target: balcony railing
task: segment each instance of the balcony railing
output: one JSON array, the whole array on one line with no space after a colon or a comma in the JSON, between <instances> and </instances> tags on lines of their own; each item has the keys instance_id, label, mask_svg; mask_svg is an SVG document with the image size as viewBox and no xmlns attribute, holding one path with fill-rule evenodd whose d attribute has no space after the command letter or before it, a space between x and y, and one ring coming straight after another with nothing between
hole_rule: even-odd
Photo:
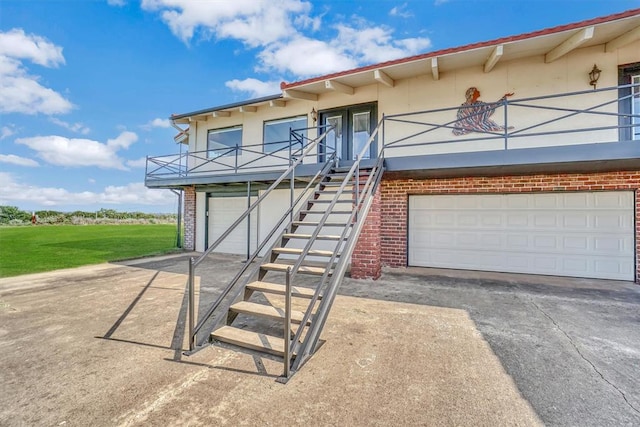
<instances>
[{"instance_id":1,"label":"balcony railing","mask_svg":"<svg viewBox=\"0 0 640 427\"><path fill-rule=\"evenodd\" d=\"M146 170L146 181L192 177L257 172L281 172L290 166L291 162L303 155L302 164L317 164L318 155L325 156L331 155L335 150L335 141L327 142L325 138L318 143L318 147L310 153L305 152L311 141L307 135L309 128L291 130L289 140L265 144L246 145L231 147L224 149L190 152L161 156L147 157ZM321 133L330 126L314 127ZM272 150L268 146L277 147Z\"/></svg>"},{"instance_id":2,"label":"balcony railing","mask_svg":"<svg viewBox=\"0 0 640 427\"><path fill-rule=\"evenodd\" d=\"M380 150L385 150L385 158L425 155L551 147L640 140L640 83L599 89L516 99L507 98L491 103L474 103L445 108L384 116ZM294 132L288 143L274 143L272 152L262 144L237 146L222 150L192 152L147 158L146 181L257 172L281 172L290 165L290 161L300 155L309 142L304 128ZM319 163L335 151L336 141L322 141L318 148L304 158L302 164Z\"/></svg>"},{"instance_id":3,"label":"balcony railing","mask_svg":"<svg viewBox=\"0 0 640 427\"><path fill-rule=\"evenodd\" d=\"M392 157L412 155L504 150L639 140L640 133L640 88L638 84L592 90L516 99L505 98L493 103L469 103L454 107L385 116L384 141L385 157Z\"/></svg>"}]
</instances>

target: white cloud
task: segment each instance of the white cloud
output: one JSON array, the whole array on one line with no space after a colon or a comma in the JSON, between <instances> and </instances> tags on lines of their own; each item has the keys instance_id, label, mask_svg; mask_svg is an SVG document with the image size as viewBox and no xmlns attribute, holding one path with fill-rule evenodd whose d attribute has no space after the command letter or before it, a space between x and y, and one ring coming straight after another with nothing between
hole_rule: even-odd
<instances>
[{"instance_id":1,"label":"white cloud","mask_svg":"<svg viewBox=\"0 0 640 427\"><path fill-rule=\"evenodd\" d=\"M133 132L125 131L115 138L103 143L94 140L67 138L55 135L24 138L17 139L16 143L24 145L36 151L39 158L53 165L74 167L89 166L96 166L100 168L127 170L123 163L123 159L118 156L118 150L126 149L138 139L137 135Z\"/></svg>"},{"instance_id":2,"label":"white cloud","mask_svg":"<svg viewBox=\"0 0 640 427\"><path fill-rule=\"evenodd\" d=\"M427 48L432 44L428 38L417 38L394 40L392 36L393 32L390 28L379 26L372 26L364 22L356 22L357 26L349 26L345 24L339 24L335 26L339 34L333 42L334 46L341 47L352 56L356 58L359 63L377 63L414 55Z\"/></svg>"},{"instance_id":3,"label":"white cloud","mask_svg":"<svg viewBox=\"0 0 640 427\"><path fill-rule=\"evenodd\" d=\"M141 126L142 128L146 130L150 130L153 128L168 128L172 125L169 119L156 118Z\"/></svg>"},{"instance_id":4,"label":"white cloud","mask_svg":"<svg viewBox=\"0 0 640 427\"><path fill-rule=\"evenodd\" d=\"M336 37L328 42L318 40L302 36L282 42L274 43L267 47L258 55L261 65L257 67L258 71L288 73L301 77L326 74L354 68L362 65L383 62L417 54L431 46L429 38L410 38L395 40L393 36L393 30L386 27L372 25L366 21L354 19L352 25L338 24L334 27L338 33Z\"/></svg>"},{"instance_id":5,"label":"white cloud","mask_svg":"<svg viewBox=\"0 0 640 427\"><path fill-rule=\"evenodd\" d=\"M127 160L126 165L132 168L145 168L146 166L147 159L146 157L142 157L136 160Z\"/></svg>"},{"instance_id":6,"label":"white cloud","mask_svg":"<svg viewBox=\"0 0 640 427\"><path fill-rule=\"evenodd\" d=\"M32 159L22 157L11 154L8 155L0 154L0 162L5 163L12 164L20 166L34 167L38 167L39 163Z\"/></svg>"},{"instance_id":7,"label":"white cloud","mask_svg":"<svg viewBox=\"0 0 640 427\"><path fill-rule=\"evenodd\" d=\"M162 19L176 36L185 42L189 42L200 27L205 36L214 35L218 38L228 38L237 39L252 47L263 45L285 38L294 31L292 26L291 15L295 14L306 15L311 7L310 3L297 0L239 0L220 2L197 1L187 0L142 0L142 6L143 10L159 12Z\"/></svg>"},{"instance_id":8,"label":"white cloud","mask_svg":"<svg viewBox=\"0 0 640 427\"><path fill-rule=\"evenodd\" d=\"M249 93L251 98L266 96L280 93L280 83L277 81L262 81L252 78L248 78L243 80L234 79L225 83L226 86L234 91Z\"/></svg>"},{"instance_id":9,"label":"white cloud","mask_svg":"<svg viewBox=\"0 0 640 427\"><path fill-rule=\"evenodd\" d=\"M56 67L65 63L62 53L62 48L50 42L45 38L32 34L26 35L23 29L13 29L6 32L0 32L0 55L7 57L19 59L27 59L34 63L47 67Z\"/></svg>"},{"instance_id":10,"label":"white cloud","mask_svg":"<svg viewBox=\"0 0 640 427\"><path fill-rule=\"evenodd\" d=\"M320 30L322 26L322 16L312 16L310 3L298 0L236 0L232 2L196 2L189 0L143 0L142 9L158 13L174 34L188 44L197 34L205 38L234 39L244 44L248 48L258 48L258 63L255 68L257 72L288 74L297 77L306 77L344 70L367 64L386 61L417 54L432 45L428 38L415 38L395 39L392 28L373 24L357 16L350 17L348 21L340 22L328 29L335 31L334 36L323 40L311 37L309 33ZM266 82L254 79L230 80L225 85L232 89L258 94L266 94ZM393 9L390 14L405 17L409 14L406 3Z\"/></svg>"},{"instance_id":11,"label":"white cloud","mask_svg":"<svg viewBox=\"0 0 640 427\"><path fill-rule=\"evenodd\" d=\"M358 63L355 59L344 53L340 47L334 47L322 41L301 36L296 39L281 43L272 44L258 55L261 65L258 69L262 71L274 70L282 73L289 72L297 76L308 76L335 72L356 67Z\"/></svg>"},{"instance_id":12,"label":"white cloud","mask_svg":"<svg viewBox=\"0 0 640 427\"><path fill-rule=\"evenodd\" d=\"M9 125L7 126L3 126L0 130L0 140L2 140L11 136L15 134L16 133L15 126L13 125Z\"/></svg>"},{"instance_id":13,"label":"white cloud","mask_svg":"<svg viewBox=\"0 0 640 427\"><path fill-rule=\"evenodd\" d=\"M85 135L90 133L90 129L83 124L78 122L72 124L51 116L50 121L55 124L62 127L75 133L79 133Z\"/></svg>"},{"instance_id":14,"label":"white cloud","mask_svg":"<svg viewBox=\"0 0 640 427\"><path fill-rule=\"evenodd\" d=\"M121 7L126 5L126 1L124 0L107 0L107 4L111 6Z\"/></svg>"},{"instance_id":15,"label":"white cloud","mask_svg":"<svg viewBox=\"0 0 640 427\"><path fill-rule=\"evenodd\" d=\"M449 2L451 0L435 0L434 3L435 6L438 6Z\"/></svg>"},{"instance_id":16,"label":"white cloud","mask_svg":"<svg viewBox=\"0 0 640 427\"><path fill-rule=\"evenodd\" d=\"M90 184L95 184L96 182L96 180L92 178L89 178L88 181Z\"/></svg>"},{"instance_id":17,"label":"white cloud","mask_svg":"<svg viewBox=\"0 0 640 427\"><path fill-rule=\"evenodd\" d=\"M101 192L71 192L66 189L58 187L39 187L17 182L11 174L4 172L0 172L0 205L18 205L22 202L44 206L64 206L93 204L134 205L169 205L175 202L176 196L168 190L147 189L142 183L131 183L124 186L108 186Z\"/></svg>"},{"instance_id":18,"label":"white cloud","mask_svg":"<svg viewBox=\"0 0 640 427\"><path fill-rule=\"evenodd\" d=\"M55 45L42 37L32 34L25 34L22 29L13 29L6 32L0 32L0 94L0 113L49 114L68 113L74 106L58 92L40 85L38 76L29 75L22 61L27 60L46 67L56 67L65 63L61 47Z\"/></svg>"},{"instance_id":19,"label":"white cloud","mask_svg":"<svg viewBox=\"0 0 640 427\"><path fill-rule=\"evenodd\" d=\"M319 30L321 28L322 20L322 16L312 17L308 15L299 15L294 18L294 25L303 29L309 29L314 32Z\"/></svg>"},{"instance_id":20,"label":"white cloud","mask_svg":"<svg viewBox=\"0 0 640 427\"><path fill-rule=\"evenodd\" d=\"M408 18L414 16L413 13L409 12L407 9L408 4L407 3L403 3L402 5L394 7L390 10L389 14L390 16L394 16L402 18Z\"/></svg>"}]
</instances>

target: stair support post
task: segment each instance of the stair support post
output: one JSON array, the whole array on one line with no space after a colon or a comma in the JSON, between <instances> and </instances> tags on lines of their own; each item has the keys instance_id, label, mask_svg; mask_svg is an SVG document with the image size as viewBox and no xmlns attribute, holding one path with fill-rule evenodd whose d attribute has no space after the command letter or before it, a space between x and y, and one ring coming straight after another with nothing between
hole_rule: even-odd
<instances>
[{"instance_id":1,"label":"stair support post","mask_svg":"<svg viewBox=\"0 0 640 427\"><path fill-rule=\"evenodd\" d=\"M286 272L285 293L285 309L284 332L284 372L283 376L286 378L290 378L290 361L291 357L290 353L291 347L291 298L291 267L288 267Z\"/></svg>"},{"instance_id":2,"label":"stair support post","mask_svg":"<svg viewBox=\"0 0 640 427\"><path fill-rule=\"evenodd\" d=\"M294 222L293 221L294 215L294 200L295 178L295 168L291 170L290 185L290 215L289 213L290 219L290 223Z\"/></svg>"},{"instance_id":3,"label":"stair support post","mask_svg":"<svg viewBox=\"0 0 640 427\"><path fill-rule=\"evenodd\" d=\"M251 213L247 217L247 236L246 257L249 261L251 254ZM251 208L251 181L247 181L247 209Z\"/></svg>"},{"instance_id":4,"label":"stair support post","mask_svg":"<svg viewBox=\"0 0 640 427\"><path fill-rule=\"evenodd\" d=\"M195 294L194 285L195 263L195 258L191 256L189 263L189 269L188 292L188 300L189 342L189 351L193 351L195 348L195 338L194 334L195 322Z\"/></svg>"},{"instance_id":5,"label":"stair support post","mask_svg":"<svg viewBox=\"0 0 640 427\"><path fill-rule=\"evenodd\" d=\"M355 173L355 207L356 211L355 216L355 220L357 223L358 217L359 195L359 188L360 184L359 180L360 176L360 164L358 160L358 155L356 155L355 158L356 163L357 167Z\"/></svg>"}]
</instances>

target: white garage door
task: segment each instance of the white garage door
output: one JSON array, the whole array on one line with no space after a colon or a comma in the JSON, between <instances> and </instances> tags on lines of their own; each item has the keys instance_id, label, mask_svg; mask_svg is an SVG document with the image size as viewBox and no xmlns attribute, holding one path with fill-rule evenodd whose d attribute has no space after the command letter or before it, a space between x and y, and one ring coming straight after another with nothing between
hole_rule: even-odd
<instances>
[{"instance_id":1,"label":"white garage door","mask_svg":"<svg viewBox=\"0 0 640 427\"><path fill-rule=\"evenodd\" d=\"M208 202L208 245L212 245L247 209L247 197L209 197ZM247 241L248 237L247 222L245 219L218 247L215 252L247 255ZM251 213L251 226L250 235L252 253L257 247L257 225L258 211ZM256 198L252 197L250 202L254 202Z\"/></svg>"},{"instance_id":2,"label":"white garage door","mask_svg":"<svg viewBox=\"0 0 640 427\"><path fill-rule=\"evenodd\" d=\"M627 280L634 280L634 192L589 192L536 194L409 196L408 265L417 266L479 270Z\"/></svg>"}]
</instances>

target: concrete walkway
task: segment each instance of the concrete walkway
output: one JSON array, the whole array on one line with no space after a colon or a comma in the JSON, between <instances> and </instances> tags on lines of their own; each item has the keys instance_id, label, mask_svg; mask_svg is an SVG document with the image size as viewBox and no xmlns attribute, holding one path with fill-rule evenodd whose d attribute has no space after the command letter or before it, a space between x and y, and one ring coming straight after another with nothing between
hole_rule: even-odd
<instances>
[{"instance_id":1,"label":"concrete walkway","mask_svg":"<svg viewBox=\"0 0 640 427\"><path fill-rule=\"evenodd\" d=\"M325 345L286 386L274 381L283 368L275 361L217 347L208 348L187 359L180 351L187 346L184 334L186 263L184 256L119 265L108 264L0 280L0 425L130 426L137 425L293 425L308 423L319 425L540 425L539 417L524 397L474 319L468 308L424 303L410 294L421 291L421 279L386 274L381 282L346 280L344 294L338 297L324 332ZM221 286L237 270L239 259L220 257L211 263L216 285L201 292L201 298ZM404 282L411 290L403 293Z\"/></svg>"}]
</instances>

